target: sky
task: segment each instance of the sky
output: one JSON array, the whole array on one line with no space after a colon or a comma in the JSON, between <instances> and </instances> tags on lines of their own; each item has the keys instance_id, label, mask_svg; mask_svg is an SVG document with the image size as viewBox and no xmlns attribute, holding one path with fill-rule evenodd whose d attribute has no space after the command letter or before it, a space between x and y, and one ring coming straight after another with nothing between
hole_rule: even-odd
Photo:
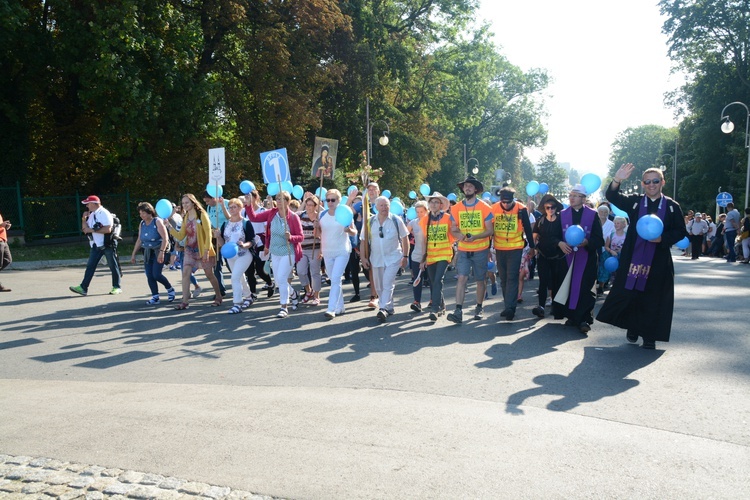
<instances>
[{"instance_id":1,"label":"sky","mask_svg":"<svg viewBox=\"0 0 750 500\"><path fill-rule=\"evenodd\" d=\"M660 15L656 0L524 0L481 0L480 17L491 24L495 42L509 62L525 71L535 67L545 69L553 81L545 93L545 106L549 115L544 121L548 134L547 147L542 150L526 150L526 156L536 163L545 152L554 152L558 162L566 162L581 173L593 172L603 176L607 171L612 144L617 134L630 127L652 124L670 127L677 125L672 110L664 106L664 94L679 87L681 83L680 76L670 76L670 61L667 56L667 37L660 31L664 20Z\"/></svg>"}]
</instances>

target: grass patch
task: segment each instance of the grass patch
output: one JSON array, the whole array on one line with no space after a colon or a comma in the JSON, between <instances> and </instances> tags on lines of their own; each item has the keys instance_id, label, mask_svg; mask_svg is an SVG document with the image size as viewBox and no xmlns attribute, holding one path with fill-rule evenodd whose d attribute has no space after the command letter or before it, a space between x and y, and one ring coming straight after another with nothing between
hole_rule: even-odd
<instances>
[{"instance_id":1,"label":"grass patch","mask_svg":"<svg viewBox=\"0 0 750 500\"><path fill-rule=\"evenodd\" d=\"M74 259L88 259L90 251L89 244L85 242L75 243L51 244L28 246L21 246L11 245L11 251L13 260L18 262L31 261L65 260ZM125 260L129 260L133 249L133 244L122 242L118 247L118 252L121 262Z\"/></svg>"}]
</instances>

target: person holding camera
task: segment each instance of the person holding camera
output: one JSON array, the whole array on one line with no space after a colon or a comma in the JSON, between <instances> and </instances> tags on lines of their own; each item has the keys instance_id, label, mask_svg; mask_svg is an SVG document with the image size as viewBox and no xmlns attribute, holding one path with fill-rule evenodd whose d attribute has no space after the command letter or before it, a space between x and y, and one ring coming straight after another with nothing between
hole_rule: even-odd
<instances>
[{"instance_id":1,"label":"person holding camera","mask_svg":"<svg viewBox=\"0 0 750 500\"><path fill-rule=\"evenodd\" d=\"M10 221L4 221L0 214L0 271L1 271L11 264L12 260L10 249L8 244L7 233L11 226ZM9 292L12 290L0 284L0 292Z\"/></svg>"},{"instance_id":2,"label":"person holding camera","mask_svg":"<svg viewBox=\"0 0 750 500\"><path fill-rule=\"evenodd\" d=\"M102 255L106 256L112 278L112 288L108 294L113 295L122 294L121 283L121 274L118 261L116 257L116 241L112 234L114 220L112 214L102 206L99 198L92 195L81 201L87 208L82 217L82 232L87 235L91 248L89 258L83 280L80 285L68 287L71 291L83 296L87 295L89 286Z\"/></svg>"}]
</instances>

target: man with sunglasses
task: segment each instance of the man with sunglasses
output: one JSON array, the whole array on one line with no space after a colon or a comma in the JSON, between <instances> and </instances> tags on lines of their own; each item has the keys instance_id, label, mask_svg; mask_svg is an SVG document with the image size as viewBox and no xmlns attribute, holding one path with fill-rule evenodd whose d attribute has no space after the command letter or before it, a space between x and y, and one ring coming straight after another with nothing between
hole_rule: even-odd
<instances>
[{"instance_id":1,"label":"man with sunglasses","mask_svg":"<svg viewBox=\"0 0 750 500\"><path fill-rule=\"evenodd\" d=\"M577 327L582 334L586 335L590 331L593 320L593 311L596 301L596 297L593 288L597 278L598 267L597 252L604 244L601 222L596 211L586 205L587 191L583 185L577 183L569 193L569 206L560 213L563 238L558 245L565 255L570 277L570 287L564 290L562 286L553 301L552 313L556 319L568 318L565 325ZM565 239L566 230L573 225L578 225L585 231L584 241L575 247L570 246Z\"/></svg>"},{"instance_id":2,"label":"man with sunglasses","mask_svg":"<svg viewBox=\"0 0 750 500\"><path fill-rule=\"evenodd\" d=\"M504 309L501 314L508 322L514 319L517 304L520 266L524 248L527 241L530 248L530 256L533 257L535 248L531 223L527 208L519 202L515 201L515 190L510 187L505 187L500 190L499 195L500 200L491 207L494 218L494 233L493 242L504 301ZM524 233L526 237L526 243L524 239Z\"/></svg>"},{"instance_id":3,"label":"man with sunglasses","mask_svg":"<svg viewBox=\"0 0 750 500\"><path fill-rule=\"evenodd\" d=\"M636 170L634 164L623 164L616 173L606 192L606 198L614 205L628 213L630 221L621 253L619 266L613 286L597 316L597 320L627 329L626 338L631 343L636 343L641 336L643 340L642 348L655 349L655 341L669 342L674 305L674 269L670 247L688 235L683 214L678 203L661 193L664 183L662 170L651 167L642 173L643 195L626 195L620 192L620 184ZM663 231L659 237L646 241L637 233L637 223L640 218L650 214L655 215L663 221Z\"/></svg>"}]
</instances>

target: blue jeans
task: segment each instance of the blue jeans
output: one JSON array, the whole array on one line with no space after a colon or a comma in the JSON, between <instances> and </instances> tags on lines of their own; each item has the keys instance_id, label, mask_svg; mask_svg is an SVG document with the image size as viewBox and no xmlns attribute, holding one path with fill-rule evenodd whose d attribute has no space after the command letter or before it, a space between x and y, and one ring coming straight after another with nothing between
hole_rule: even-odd
<instances>
[{"instance_id":1,"label":"blue jeans","mask_svg":"<svg viewBox=\"0 0 750 500\"><path fill-rule=\"evenodd\" d=\"M737 234L737 230L725 230L725 237L726 245L728 252L727 259L730 263L736 261L735 245L735 241Z\"/></svg>"},{"instance_id":2,"label":"blue jeans","mask_svg":"<svg viewBox=\"0 0 750 500\"><path fill-rule=\"evenodd\" d=\"M172 289L172 286L167 278L163 274L164 262L159 263L157 258L158 250L150 252L150 257L148 261L144 261L144 268L148 283L152 296L158 296L158 283L160 283L168 290ZM168 254L166 254L165 259L167 258Z\"/></svg>"},{"instance_id":3,"label":"blue jeans","mask_svg":"<svg viewBox=\"0 0 750 500\"><path fill-rule=\"evenodd\" d=\"M121 288L119 264L116 257L116 253L114 248L100 247L93 246L90 251L90 254L83 280L80 285L84 291L88 291L89 286L93 277L99 262L102 256L106 256L109 267L111 272L113 288Z\"/></svg>"}]
</instances>

